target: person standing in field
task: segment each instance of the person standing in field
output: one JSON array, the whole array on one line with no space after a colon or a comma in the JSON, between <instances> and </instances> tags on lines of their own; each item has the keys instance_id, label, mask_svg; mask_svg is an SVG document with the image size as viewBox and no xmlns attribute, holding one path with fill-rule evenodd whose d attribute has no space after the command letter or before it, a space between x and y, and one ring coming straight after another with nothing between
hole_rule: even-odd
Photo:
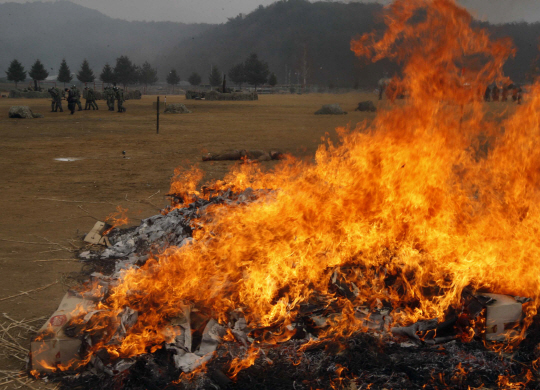
<instances>
[{"instance_id":1,"label":"person standing in field","mask_svg":"<svg viewBox=\"0 0 540 390\"><path fill-rule=\"evenodd\" d=\"M94 111L99 109L96 102L94 89L86 87L85 89L86 93L86 97L85 110L89 110L91 107Z\"/></svg>"},{"instance_id":2,"label":"person standing in field","mask_svg":"<svg viewBox=\"0 0 540 390\"><path fill-rule=\"evenodd\" d=\"M72 116L74 114L76 105L77 103L77 97L76 92L71 89L67 88L66 87L65 91L67 94L68 108L70 111Z\"/></svg>"},{"instance_id":3,"label":"person standing in field","mask_svg":"<svg viewBox=\"0 0 540 390\"><path fill-rule=\"evenodd\" d=\"M502 96L501 101L503 102L507 102L508 98L508 94L510 87L511 86L503 86L502 92Z\"/></svg>"},{"instance_id":4,"label":"person standing in field","mask_svg":"<svg viewBox=\"0 0 540 390\"><path fill-rule=\"evenodd\" d=\"M78 107L78 111L82 111L82 105L80 101L80 98L81 94L76 85L72 85L70 91L72 91L76 98L75 103Z\"/></svg>"},{"instance_id":5,"label":"person standing in field","mask_svg":"<svg viewBox=\"0 0 540 390\"><path fill-rule=\"evenodd\" d=\"M110 87L106 87L104 91L107 104L109 111L114 111L114 93L113 89L109 86Z\"/></svg>"},{"instance_id":6,"label":"person standing in field","mask_svg":"<svg viewBox=\"0 0 540 390\"><path fill-rule=\"evenodd\" d=\"M499 101L499 89L497 85L494 85L492 89L492 101L497 102Z\"/></svg>"},{"instance_id":7,"label":"person standing in field","mask_svg":"<svg viewBox=\"0 0 540 390\"><path fill-rule=\"evenodd\" d=\"M48 92L51 96L52 100L51 105L51 112L55 112L56 100L56 96L55 92L53 88L49 88L48 91Z\"/></svg>"},{"instance_id":8,"label":"person standing in field","mask_svg":"<svg viewBox=\"0 0 540 390\"><path fill-rule=\"evenodd\" d=\"M61 105L62 94L60 89L56 87L51 87L53 88L48 89L48 91L52 98L51 108L51 112L57 112L59 108L61 113L62 111L63 113L62 103Z\"/></svg>"},{"instance_id":9,"label":"person standing in field","mask_svg":"<svg viewBox=\"0 0 540 390\"><path fill-rule=\"evenodd\" d=\"M484 95L484 100L485 102L489 102L490 100L491 94L491 90L489 84L486 88Z\"/></svg>"},{"instance_id":10,"label":"person standing in field","mask_svg":"<svg viewBox=\"0 0 540 390\"><path fill-rule=\"evenodd\" d=\"M121 113L126 111L126 110L123 106L124 100L125 102L124 97L123 91L121 88L115 87L114 86L115 95L116 101L117 99L118 112L120 112Z\"/></svg>"},{"instance_id":11,"label":"person standing in field","mask_svg":"<svg viewBox=\"0 0 540 390\"><path fill-rule=\"evenodd\" d=\"M378 83L379 100L381 100L383 99L383 95L386 89L390 83L391 81L391 79L387 77L386 77L379 80Z\"/></svg>"}]
</instances>

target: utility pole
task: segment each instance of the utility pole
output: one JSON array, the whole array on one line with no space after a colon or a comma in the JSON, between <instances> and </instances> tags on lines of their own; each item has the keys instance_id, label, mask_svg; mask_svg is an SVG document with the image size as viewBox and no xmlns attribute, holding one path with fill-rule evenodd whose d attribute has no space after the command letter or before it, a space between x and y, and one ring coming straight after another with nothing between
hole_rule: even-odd
<instances>
[{"instance_id":1,"label":"utility pole","mask_svg":"<svg viewBox=\"0 0 540 390\"><path fill-rule=\"evenodd\" d=\"M160 98L158 95L157 100L157 121L156 130L156 134L159 134L159 124L160 106Z\"/></svg>"}]
</instances>

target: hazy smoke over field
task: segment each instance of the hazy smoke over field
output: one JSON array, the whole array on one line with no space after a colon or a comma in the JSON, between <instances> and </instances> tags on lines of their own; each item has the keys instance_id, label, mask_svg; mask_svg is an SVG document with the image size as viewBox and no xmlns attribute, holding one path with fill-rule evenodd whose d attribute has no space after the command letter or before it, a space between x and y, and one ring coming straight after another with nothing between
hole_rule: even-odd
<instances>
[{"instance_id":1,"label":"hazy smoke over field","mask_svg":"<svg viewBox=\"0 0 540 390\"><path fill-rule=\"evenodd\" d=\"M266 6L278 0L155 0L151 2L143 0L72 0L74 3L97 10L109 16L126 20L167 21L190 23L223 23L241 13L249 13L261 5ZM503 23L517 21L535 22L540 21L540 1L533 0L459 0L460 3L475 12L478 18L487 20L494 23ZM332 0L336 2L375 2L387 5L391 0ZM23 3L37 0L0 0L0 3L13 2Z\"/></svg>"}]
</instances>

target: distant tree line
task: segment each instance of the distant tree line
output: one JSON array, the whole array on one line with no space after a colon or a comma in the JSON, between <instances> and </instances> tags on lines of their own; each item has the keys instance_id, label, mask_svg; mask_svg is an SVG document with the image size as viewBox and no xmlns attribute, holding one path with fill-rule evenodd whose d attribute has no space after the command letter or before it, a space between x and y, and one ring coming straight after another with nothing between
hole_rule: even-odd
<instances>
[{"instance_id":1,"label":"distant tree line","mask_svg":"<svg viewBox=\"0 0 540 390\"><path fill-rule=\"evenodd\" d=\"M254 86L255 91L259 85L270 84L273 88L277 83L277 78L274 73L270 73L268 63L260 60L256 53L252 53L245 61L235 65L227 72L230 81L240 88L246 83ZM224 75L216 65L212 65L210 74L208 76L208 81L211 87L218 87L222 85ZM172 85L173 89L181 80L175 68L172 68L167 77L167 83ZM194 86L200 85L202 81L202 77L194 71L188 79L189 83Z\"/></svg>"},{"instance_id":2,"label":"distant tree line","mask_svg":"<svg viewBox=\"0 0 540 390\"><path fill-rule=\"evenodd\" d=\"M159 80L157 75L158 71L147 61L141 66L136 65L126 56L121 56L117 58L114 68L107 63L98 77L102 82L107 84L118 83L125 87L130 84L142 84L146 86L155 84ZM28 73L22 64L15 58L11 63L6 72L7 80L14 82L17 88L19 82L25 81L28 77L33 80L35 89L37 90L40 82L45 80L49 74L42 62L38 58L34 63ZM79 70L75 76L79 82L86 84L94 82L97 78L88 61L84 59ZM65 58L61 62L56 80L64 84L72 82L73 76Z\"/></svg>"},{"instance_id":3,"label":"distant tree line","mask_svg":"<svg viewBox=\"0 0 540 390\"><path fill-rule=\"evenodd\" d=\"M152 85L159 81L158 72L148 61L139 66L133 63L128 56L119 56L114 67L107 63L99 75L99 80L107 84L120 83L124 88L128 85L135 84ZM256 90L258 86L268 83L273 87L278 83L275 73L270 73L268 63L259 59L257 53L252 53L245 61L233 66L228 72L229 79L240 88L245 83L253 85ZM43 81L50 75L40 60L36 60L28 73L18 60L14 59L6 72L7 79L15 83L17 88L19 82L25 81L28 75L33 81L35 89L39 89L39 82ZM78 81L85 84L94 82L97 78L88 61L85 58L75 76ZM56 81L64 84L71 83L74 78L65 58L61 61ZM209 83L212 87L220 87L223 82L223 75L217 66L212 66L208 79ZM166 82L174 88L182 80L174 67L166 76ZM194 71L188 79L190 84L196 86L201 84L203 78Z\"/></svg>"}]
</instances>

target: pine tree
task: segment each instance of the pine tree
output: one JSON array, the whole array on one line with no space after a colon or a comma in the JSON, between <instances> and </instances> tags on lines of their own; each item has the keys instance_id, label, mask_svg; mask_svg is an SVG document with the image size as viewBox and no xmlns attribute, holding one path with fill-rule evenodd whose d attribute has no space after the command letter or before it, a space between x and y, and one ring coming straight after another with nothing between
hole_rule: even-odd
<instances>
[{"instance_id":1,"label":"pine tree","mask_svg":"<svg viewBox=\"0 0 540 390\"><path fill-rule=\"evenodd\" d=\"M231 68L228 73L229 79L234 83L240 88L244 82L246 82L245 68L243 63L239 63Z\"/></svg>"},{"instance_id":2,"label":"pine tree","mask_svg":"<svg viewBox=\"0 0 540 390\"><path fill-rule=\"evenodd\" d=\"M173 92L174 94L174 86L178 84L181 80L177 73L175 69L172 69L168 75L166 79L167 83L173 86Z\"/></svg>"},{"instance_id":3,"label":"pine tree","mask_svg":"<svg viewBox=\"0 0 540 390\"><path fill-rule=\"evenodd\" d=\"M89 65L88 61L85 58L78 73L77 74L77 78L80 82L85 84L87 83L91 83L95 80L95 76Z\"/></svg>"},{"instance_id":4,"label":"pine tree","mask_svg":"<svg viewBox=\"0 0 540 390\"><path fill-rule=\"evenodd\" d=\"M114 82L115 82L114 75L113 71L111 67L107 62L100 75L100 80L104 83L110 84Z\"/></svg>"},{"instance_id":5,"label":"pine tree","mask_svg":"<svg viewBox=\"0 0 540 390\"><path fill-rule=\"evenodd\" d=\"M27 74L24 68L20 62L18 60L14 59L10 64L9 68L6 72L7 78L10 81L14 82L17 89L18 82L23 82L26 78Z\"/></svg>"},{"instance_id":6,"label":"pine tree","mask_svg":"<svg viewBox=\"0 0 540 390\"><path fill-rule=\"evenodd\" d=\"M140 82L145 85L145 89L149 84L152 85L156 83L159 80L157 76L157 69L153 68L152 67L149 62L145 62L142 66L140 70L139 79Z\"/></svg>"},{"instance_id":7,"label":"pine tree","mask_svg":"<svg viewBox=\"0 0 540 390\"><path fill-rule=\"evenodd\" d=\"M130 83L137 84L141 83L142 74L142 70L140 66L136 65L134 65L134 73L133 75L132 82Z\"/></svg>"},{"instance_id":8,"label":"pine tree","mask_svg":"<svg viewBox=\"0 0 540 390\"><path fill-rule=\"evenodd\" d=\"M209 76L209 82L212 87L216 87L221 85L223 81L222 79L222 75L218 68L216 66L212 66L212 68L211 72Z\"/></svg>"},{"instance_id":9,"label":"pine tree","mask_svg":"<svg viewBox=\"0 0 540 390\"><path fill-rule=\"evenodd\" d=\"M117 58L115 67L113 71L115 82L122 84L125 88L127 84L132 84L136 82L138 77L137 72L137 68L127 56L122 56Z\"/></svg>"},{"instance_id":10,"label":"pine tree","mask_svg":"<svg viewBox=\"0 0 540 390\"><path fill-rule=\"evenodd\" d=\"M271 73L268 80L268 84L272 87L276 87L274 86L278 83L276 75L273 73Z\"/></svg>"},{"instance_id":11,"label":"pine tree","mask_svg":"<svg viewBox=\"0 0 540 390\"><path fill-rule=\"evenodd\" d=\"M194 72L193 72L189 78L188 81L192 86L196 86L200 85L201 81L202 81L201 77L198 73Z\"/></svg>"},{"instance_id":12,"label":"pine tree","mask_svg":"<svg viewBox=\"0 0 540 390\"><path fill-rule=\"evenodd\" d=\"M257 54L253 53L249 57L244 64L246 75L246 80L249 84L254 85L256 91L257 86L266 83L268 78L269 73L268 64L265 62L259 60Z\"/></svg>"},{"instance_id":13,"label":"pine tree","mask_svg":"<svg viewBox=\"0 0 540 390\"><path fill-rule=\"evenodd\" d=\"M66 83L70 83L73 78L73 77L65 59L63 59L60 66L59 71L57 78L57 82L61 82L65 85Z\"/></svg>"},{"instance_id":14,"label":"pine tree","mask_svg":"<svg viewBox=\"0 0 540 390\"><path fill-rule=\"evenodd\" d=\"M38 89L38 81L42 81L46 79L47 78L49 74L39 59L33 64L33 65L29 73L29 76L33 79L36 92Z\"/></svg>"}]
</instances>

